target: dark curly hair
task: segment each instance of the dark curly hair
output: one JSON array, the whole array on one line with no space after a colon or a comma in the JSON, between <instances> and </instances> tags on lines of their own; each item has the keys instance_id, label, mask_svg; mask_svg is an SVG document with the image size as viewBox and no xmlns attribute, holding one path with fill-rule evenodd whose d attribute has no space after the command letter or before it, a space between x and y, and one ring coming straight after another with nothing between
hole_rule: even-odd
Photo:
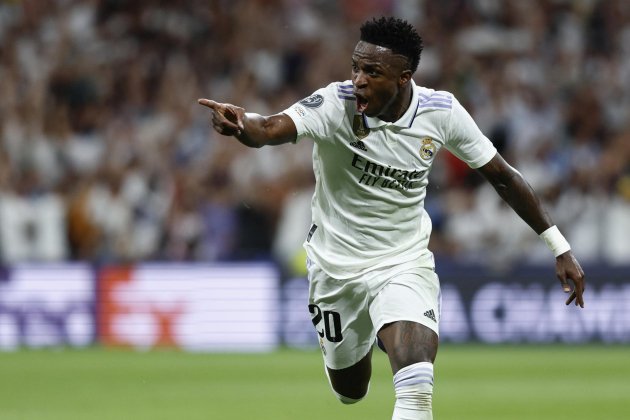
<instances>
[{"instance_id":1,"label":"dark curly hair","mask_svg":"<svg viewBox=\"0 0 630 420\"><path fill-rule=\"evenodd\" d=\"M378 19L374 18L370 21L366 21L360 28L360 40L369 43L390 49L393 53L402 55L408 58L410 70L414 73L418 66L423 47L423 43L422 39L413 26L404 20L391 17L382 17Z\"/></svg>"}]
</instances>

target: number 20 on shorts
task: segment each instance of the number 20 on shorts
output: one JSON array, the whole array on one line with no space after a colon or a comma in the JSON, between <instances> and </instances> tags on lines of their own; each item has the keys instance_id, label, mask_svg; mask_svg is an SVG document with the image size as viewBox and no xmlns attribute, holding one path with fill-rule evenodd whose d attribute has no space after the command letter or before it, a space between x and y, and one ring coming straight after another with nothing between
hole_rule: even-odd
<instances>
[{"instance_id":1,"label":"number 20 on shorts","mask_svg":"<svg viewBox=\"0 0 630 420\"><path fill-rule=\"evenodd\" d=\"M333 342L338 342L342 341L343 337L341 330L341 321L339 312L324 310L323 312L316 304L309 304L308 307L312 317L312 321L319 336L323 338L325 336L328 341ZM324 327L321 332L318 326L323 319Z\"/></svg>"}]
</instances>

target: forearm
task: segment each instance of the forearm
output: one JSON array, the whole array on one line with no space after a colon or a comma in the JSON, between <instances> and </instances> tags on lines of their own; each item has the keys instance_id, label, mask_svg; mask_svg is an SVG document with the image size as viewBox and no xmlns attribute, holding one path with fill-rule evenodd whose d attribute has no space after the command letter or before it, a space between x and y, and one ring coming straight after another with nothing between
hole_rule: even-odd
<instances>
[{"instance_id":1,"label":"forearm","mask_svg":"<svg viewBox=\"0 0 630 420\"><path fill-rule=\"evenodd\" d=\"M287 117L280 114L269 116L263 116L253 113L245 113L243 117L243 127L240 133L235 136L241 143L249 147L259 148L266 145L275 145L290 142L295 140L295 135L292 131L287 129Z\"/></svg>"},{"instance_id":2,"label":"forearm","mask_svg":"<svg viewBox=\"0 0 630 420\"><path fill-rule=\"evenodd\" d=\"M213 128L219 133L226 136L234 136L243 144L249 147L259 148L265 145L275 145L295 141L297 137L297 129L292 119L287 115L282 113L269 116L263 116L253 113L248 113L241 107L226 103L218 103L212 99L198 99L198 103L210 109Z\"/></svg>"},{"instance_id":3,"label":"forearm","mask_svg":"<svg viewBox=\"0 0 630 420\"><path fill-rule=\"evenodd\" d=\"M267 130L269 124L266 117L253 113L245 113L242 120L243 127L240 133L234 135L241 143L249 147L260 148L268 143L269 137Z\"/></svg>"}]
</instances>

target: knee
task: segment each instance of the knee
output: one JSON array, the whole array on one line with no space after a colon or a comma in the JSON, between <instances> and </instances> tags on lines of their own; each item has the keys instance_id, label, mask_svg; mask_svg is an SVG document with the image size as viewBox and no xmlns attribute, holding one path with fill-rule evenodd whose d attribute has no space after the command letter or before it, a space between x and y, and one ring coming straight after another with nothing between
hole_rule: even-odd
<instances>
[{"instance_id":1,"label":"knee","mask_svg":"<svg viewBox=\"0 0 630 420\"><path fill-rule=\"evenodd\" d=\"M350 397L343 395L333 388L332 390L335 395L340 402L345 405L349 405L357 403L363 399L367 394L369 390L369 382L368 385L364 392L358 395L354 395Z\"/></svg>"},{"instance_id":2,"label":"knee","mask_svg":"<svg viewBox=\"0 0 630 420\"><path fill-rule=\"evenodd\" d=\"M368 394L369 388L369 380L362 382L350 382L352 383L336 381L332 382L330 376L328 378L331 389L333 393L341 403L347 405L354 404L360 401Z\"/></svg>"},{"instance_id":3,"label":"knee","mask_svg":"<svg viewBox=\"0 0 630 420\"><path fill-rule=\"evenodd\" d=\"M379 336L386 349L392 368L395 372L413 364L421 362L426 362L433 363L436 356L439 342L437 334L429 328L423 325L417 323L404 321L400 321L383 327L379 332Z\"/></svg>"},{"instance_id":4,"label":"knee","mask_svg":"<svg viewBox=\"0 0 630 420\"><path fill-rule=\"evenodd\" d=\"M335 394L337 398L341 403L345 405L349 405L357 403L363 399L363 397L357 399L349 398L335 392Z\"/></svg>"},{"instance_id":5,"label":"knee","mask_svg":"<svg viewBox=\"0 0 630 420\"><path fill-rule=\"evenodd\" d=\"M403 370L407 367L415 365L419 363L424 363L433 364L436 356L431 351L422 348L420 349L414 349L413 351L406 349L395 349L392 354L388 354L392 368L397 371Z\"/></svg>"},{"instance_id":6,"label":"knee","mask_svg":"<svg viewBox=\"0 0 630 420\"><path fill-rule=\"evenodd\" d=\"M361 362L349 368L338 370L329 369L325 366L325 371L332 391L339 401L344 404L354 404L362 400L368 394L370 382L371 370L371 366L368 354Z\"/></svg>"}]
</instances>

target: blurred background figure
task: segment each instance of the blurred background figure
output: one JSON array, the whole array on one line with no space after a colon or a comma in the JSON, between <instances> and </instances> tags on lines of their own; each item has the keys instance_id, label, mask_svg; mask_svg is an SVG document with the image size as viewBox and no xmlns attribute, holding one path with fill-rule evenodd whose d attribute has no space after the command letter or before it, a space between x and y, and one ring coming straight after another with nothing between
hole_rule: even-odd
<instances>
[{"instance_id":1,"label":"blurred background figure","mask_svg":"<svg viewBox=\"0 0 630 420\"><path fill-rule=\"evenodd\" d=\"M329 81L350 78L350 62L343 70L360 22L373 15L396 14L418 27L427 45L415 79L418 83L454 92L497 147L534 185L582 262L621 264L630 260L630 3L622 0L448 1L373 0L369 1L289 0L156 2L107 0L15 0L0 3L0 255L3 263L79 260L100 262L277 260L289 275L300 275L304 255L300 247L310 219L308 200L313 184L309 143L282 147L269 152L251 150L213 134L195 98L200 95L262 111L284 108ZM436 162L426 206L435 222L431 247L436 255L494 266L524 260L533 263L548 260L548 250L469 169L444 152ZM467 239L474 235L483 239L474 243Z\"/></svg>"}]
</instances>

